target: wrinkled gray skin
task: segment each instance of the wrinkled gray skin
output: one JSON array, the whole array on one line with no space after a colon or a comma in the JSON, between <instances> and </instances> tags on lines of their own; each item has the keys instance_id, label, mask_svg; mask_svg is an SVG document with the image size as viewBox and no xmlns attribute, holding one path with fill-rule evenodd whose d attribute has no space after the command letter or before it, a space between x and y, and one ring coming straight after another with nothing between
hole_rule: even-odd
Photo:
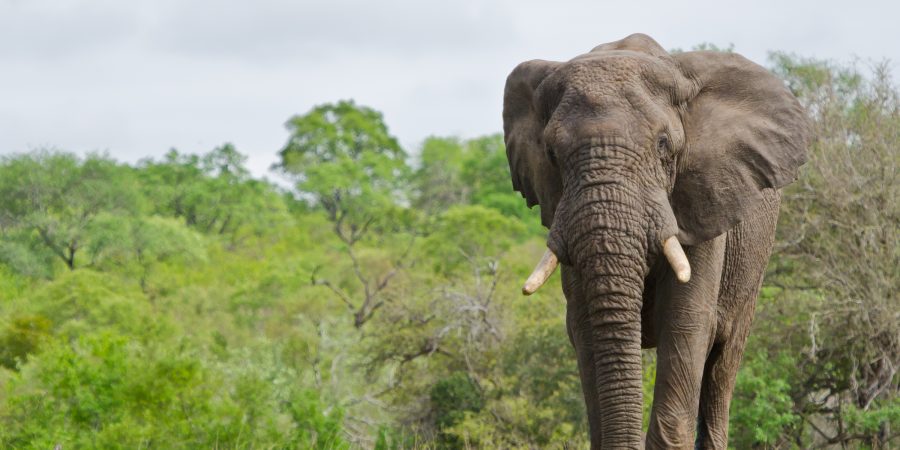
<instances>
[{"instance_id":1,"label":"wrinkled gray skin","mask_svg":"<svg viewBox=\"0 0 900 450\"><path fill-rule=\"evenodd\" d=\"M600 46L567 62L529 61L517 66L507 79L504 102L504 130L514 187L533 205L540 204L543 223L549 228L548 246L560 259L567 310L567 330L576 351L589 420L592 447L607 449L642 448L726 448L729 403L775 231L781 187L793 181L804 160L810 127L803 109L779 79L739 55L714 52L690 52L671 55L647 35L638 34ZM646 443L642 442L641 347L658 347L658 367L652 415ZM660 248L662 240L675 234L683 245L694 274L687 284L678 283Z\"/></svg>"}]
</instances>

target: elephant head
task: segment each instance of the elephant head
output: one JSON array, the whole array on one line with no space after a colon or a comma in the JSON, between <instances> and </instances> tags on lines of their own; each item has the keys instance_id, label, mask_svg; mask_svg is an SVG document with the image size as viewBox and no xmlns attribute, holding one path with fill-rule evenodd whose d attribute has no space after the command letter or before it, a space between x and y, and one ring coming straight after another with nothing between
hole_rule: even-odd
<instances>
[{"instance_id":1,"label":"elephant head","mask_svg":"<svg viewBox=\"0 0 900 450\"><path fill-rule=\"evenodd\" d=\"M540 204L542 223L549 228L548 250L523 289L526 294L533 292L548 278L559 262L578 273L588 300L596 352L598 394L601 398L604 436L640 433L640 396L640 314L644 281L657 258L664 254L680 283L690 280L690 266L681 246L699 243L722 234L749 216L762 200L764 190L777 189L793 181L804 160L809 134L809 122L801 106L780 80L761 67L736 54L716 52L669 53L647 35L637 34L600 46L567 62L529 61L518 65L507 78L504 99L504 132L513 185L531 206Z\"/></svg>"}]
</instances>

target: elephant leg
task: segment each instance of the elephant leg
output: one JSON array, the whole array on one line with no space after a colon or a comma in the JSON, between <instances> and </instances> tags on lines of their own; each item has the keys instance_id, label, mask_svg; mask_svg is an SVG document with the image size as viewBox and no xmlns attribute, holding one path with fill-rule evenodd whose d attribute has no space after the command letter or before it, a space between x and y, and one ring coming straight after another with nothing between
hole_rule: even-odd
<instances>
[{"instance_id":1,"label":"elephant leg","mask_svg":"<svg viewBox=\"0 0 900 450\"><path fill-rule=\"evenodd\" d=\"M562 272L563 290L567 300L566 325L569 338L576 352L578 365L588 418L591 441L593 446L598 448L601 441L601 433L599 409L596 400L597 396L595 380L595 367L592 330L589 319L588 310L584 294L581 290L582 284L576 271L569 267L563 265Z\"/></svg>"},{"instance_id":2,"label":"elephant leg","mask_svg":"<svg viewBox=\"0 0 900 450\"><path fill-rule=\"evenodd\" d=\"M743 334L727 342L715 344L707 361L706 368L704 373L700 401L700 411L696 449L726 449L728 441L728 431L729 409L733 390L747 335Z\"/></svg>"},{"instance_id":3,"label":"elephant leg","mask_svg":"<svg viewBox=\"0 0 900 450\"><path fill-rule=\"evenodd\" d=\"M705 362L715 335L717 303L724 253L725 235L686 249L687 256L691 262L693 275L691 281L685 284L678 284L670 270L661 278L656 299L655 324L657 332L657 373L653 403L646 445L648 449L662 448L690 449L694 447L697 416Z\"/></svg>"},{"instance_id":4,"label":"elephant leg","mask_svg":"<svg viewBox=\"0 0 900 450\"><path fill-rule=\"evenodd\" d=\"M717 327L716 342L707 360L701 395L697 448L708 449L727 449L729 409L737 374L751 326L757 298L763 279L773 244L780 200L780 192L765 193L765 203L753 218L741 223L727 234L719 301L719 322Z\"/></svg>"}]
</instances>

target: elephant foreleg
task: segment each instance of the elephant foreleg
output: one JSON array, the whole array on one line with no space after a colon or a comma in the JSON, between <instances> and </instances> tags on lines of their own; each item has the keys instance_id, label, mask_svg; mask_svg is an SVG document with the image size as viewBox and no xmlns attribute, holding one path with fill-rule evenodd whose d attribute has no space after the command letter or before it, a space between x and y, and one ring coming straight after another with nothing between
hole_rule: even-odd
<instances>
[{"instance_id":1,"label":"elephant foreleg","mask_svg":"<svg viewBox=\"0 0 900 450\"><path fill-rule=\"evenodd\" d=\"M717 326L716 343L707 359L703 381L700 405L700 420L697 439L697 449L727 449L728 433L729 407L739 367L750 330L758 293L761 286L773 244L780 200L780 191L770 191L765 194L766 201L754 217L739 224L727 234L719 301L719 322Z\"/></svg>"},{"instance_id":2,"label":"elephant foreleg","mask_svg":"<svg viewBox=\"0 0 900 450\"><path fill-rule=\"evenodd\" d=\"M700 414L697 432L696 449L726 449L728 441L728 426L730 402L737 374L737 368L740 363L746 336L738 337L731 341L715 345L709 357L703 379L700 403Z\"/></svg>"},{"instance_id":3,"label":"elephant foreleg","mask_svg":"<svg viewBox=\"0 0 900 450\"><path fill-rule=\"evenodd\" d=\"M658 285L655 309L657 340L657 375L652 409L646 444L647 449L690 449L694 447L696 424L705 362L715 335L717 302L724 253L725 235L686 249L694 273L691 281L685 284L676 283L673 272L669 269Z\"/></svg>"}]
</instances>

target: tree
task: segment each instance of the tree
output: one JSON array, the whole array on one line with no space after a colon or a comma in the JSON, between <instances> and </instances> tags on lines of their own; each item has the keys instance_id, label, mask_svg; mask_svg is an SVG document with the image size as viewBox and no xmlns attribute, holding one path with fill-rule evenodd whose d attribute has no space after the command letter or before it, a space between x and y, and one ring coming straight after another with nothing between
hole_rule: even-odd
<instances>
[{"instance_id":1,"label":"tree","mask_svg":"<svg viewBox=\"0 0 900 450\"><path fill-rule=\"evenodd\" d=\"M142 290L152 298L153 294L148 285L148 278L153 270L158 264L177 259L186 262L202 262L206 259L205 242L201 235L177 219L154 216L123 218L101 213L94 221L88 232L86 247L90 256L90 266L97 268L127 272L138 280Z\"/></svg>"},{"instance_id":2,"label":"tree","mask_svg":"<svg viewBox=\"0 0 900 450\"><path fill-rule=\"evenodd\" d=\"M292 117L286 125L290 133L288 141L279 154L281 160L275 167L294 179L299 197L325 210L334 233L340 239L362 292L362 301L355 300L343 289L329 280L319 278L316 270L311 277L313 283L327 286L347 305L354 315L354 325L360 329L385 302L383 292L402 267L411 245L404 246L407 250L397 257L392 267L378 273L368 272L358 256L357 245L374 227L382 229L396 229L404 222L402 205L405 200L403 190L409 171L405 161L406 154L394 137L390 135L380 113L370 108L356 105L351 101L341 101L336 104L325 104L316 107L306 114Z\"/></svg>"},{"instance_id":3,"label":"tree","mask_svg":"<svg viewBox=\"0 0 900 450\"><path fill-rule=\"evenodd\" d=\"M368 107L358 107L351 101L341 101L336 104L319 105L304 115L292 117L286 124L290 136L285 146L279 153L281 160L275 167L294 179L299 193L324 209L333 223L335 233L350 246L362 238L380 213L397 205L402 199L401 188L408 171L405 161L406 155L395 138L390 135L380 113Z\"/></svg>"},{"instance_id":4,"label":"tree","mask_svg":"<svg viewBox=\"0 0 900 450\"><path fill-rule=\"evenodd\" d=\"M900 169L900 98L885 64L876 64L868 77L854 67L774 53L775 72L783 77L812 115L815 137L799 182L786 189L776 248L757 325L768 329L750 340L758 345L767 342L763 335L774 334L763 353L771 361L783 359L780 352L791 352L797 363L784 366L796 368L797 372L781 378L788 381L795 414L806 426L786 425L785 433L796 429L795 440L799 446L840 444L861 441L877 449L900 436L900 407L898 403L898 370L900 366L900 208ZM817 436L812 443L799 444L804 429Z\"/></svg>"},{"instance_id":5,"label":"tree","mask_svg":"<svg viewBox=\"0 0 900 450\"><path fill-rule=\"evenodd\" d=\"M162 161L145 160L141 164L140 173L144 190L157 215L180 217L189 226L201 232L226 237L233 246L248 233L260 233L269 223L287 220L287 207L271 185L263 180L253 179L245 165L247 157L237 151L232 144L226 143L203 155L183 154L174 149L167 153Z\"/></svg>"},{"instance_id":6,"label":"tree","mask_svg":"<svg viewBox=\"0 0 900 450\"><path fill-rule=\"evenodd\" d=\"M60 259L69 270L76 268L76 258L85 243L86 233L98 214L104 212L128 216L140 211L142 200L131 168L119 164L105 156L91 155L83 160L70 153L42 151L35 153L5 157L0 164L0 230L4 237L18 236L17 240L20 244L28 242L28 238Z\"/></svg>"},{"instance_id":7,"label":"tree","mask_svg":"<svg viewBox=\"0 0 900 450\"><path fill-rule=\"evenodd\" d=\"M419 156L419 167L413 176L413 182L415 187L414 206L423 210L430 214L439 213L452 206L466 204L470 202L472 187L467 184L463 174L469 155L468 149L460 139L449 137L437 137L433 136L426 139L422 144Z\"/></svg>"},{"instance_id":8,"label":"tree","mask_svg":"<svg viewBox=\"0 0 900 450\"><path fill-rule=\"evenodd\" d=\"M541 226L538 212L529 210L520 196L512 188L503 135L494 134L467 140L455 138L429 137L422 145L420 164L413 177L415 189L413 204L431 214L439 214L456 205L481 205L498 211L508 217L518 219L525 224L533 235L544 235L545 229Z\"/></svg>"}]
</instances>

